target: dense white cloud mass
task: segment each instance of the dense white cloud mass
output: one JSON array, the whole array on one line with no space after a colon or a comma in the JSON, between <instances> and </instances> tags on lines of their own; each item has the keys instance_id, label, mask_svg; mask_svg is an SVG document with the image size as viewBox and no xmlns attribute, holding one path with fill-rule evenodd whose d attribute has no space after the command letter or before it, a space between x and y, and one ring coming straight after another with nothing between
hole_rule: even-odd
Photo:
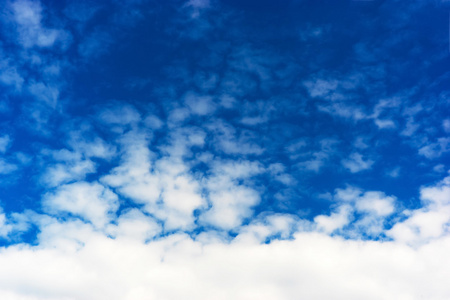
<instances>
[{"instance_id":1,"label":"dense white cloud mass","mask_svg":"<svg viewBox=\"0 0 450 300\"><path fill-rule=\"evenodd\" d=\"M448 286L443 278L449 277L450 262L446 254L450 249L450 239L446 237L417 248L411 248L399 242L351 241L316 233L295 233L292 240L273 241L269 244L261 244L259 240L243 235L228 243L212 237L201 237L208 242L195 241L185 234L173 235L145 244L132 228L133 224L118 223L118 231L122 233L113 240L86 225L54 222L41 234L41 244L49 246L34 247L19 245L2 250L0 257L0 296L4 299L168 299L316 299L422 299L422 294L431 300L441 300L449 298ZM44 236L51 230L51 234Z\"/></svg>"}]
</instances>

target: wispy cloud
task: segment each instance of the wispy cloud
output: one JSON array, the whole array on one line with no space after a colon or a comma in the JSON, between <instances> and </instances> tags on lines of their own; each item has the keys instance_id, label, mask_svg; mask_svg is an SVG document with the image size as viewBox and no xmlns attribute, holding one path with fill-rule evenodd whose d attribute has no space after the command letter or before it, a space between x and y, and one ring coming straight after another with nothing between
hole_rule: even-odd
<instances>
[{"instance_id":1,"label":"wispy cloud","mask_svg":"<svg viewBox=\"0 0 450 300\"><path fill-rule=\"evenodd\" d=\"M350 155L349 158L344 159L341 161L342 165L352 173L358 173L358 172L370 169L374 163L374 161L370 159L365 160L361 154L356 152Z\"/></svg>"}]
</instances>

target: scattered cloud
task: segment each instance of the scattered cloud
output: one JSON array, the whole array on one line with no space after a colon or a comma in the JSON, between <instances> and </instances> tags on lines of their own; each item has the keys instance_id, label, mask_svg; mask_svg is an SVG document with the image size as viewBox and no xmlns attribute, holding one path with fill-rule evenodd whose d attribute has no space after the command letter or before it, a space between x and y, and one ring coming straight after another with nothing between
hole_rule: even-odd
<instances>
[{"instance_id":1,"label":"scattered cloud","mask_svg":"<svg viewBox=\"0 0 450 300\"><path fill-rule=\"evenodd\" d=\"M370 159L364 160L362 155L359 153L355 152L355 153L350 154L349 158L341 160L342 165L352 173L357 173L366 170L370 169L374 163L374 161Z\"/></svg>"},{"instance_id":2,"label":"scattered cloud","mask_svg":"<svg viewBox=\"0 0 450 300\"><path fill-rule=\"evenodd\" d=\"M66 213L81 217L82 219L91 223L97 228L102 228L113 219L115 213L119 205L117 196L110 190L95 182L94 183L82 182L77 182L71 184L63 185L57 188L55 192L51 192L44 195L43 204L45 210L51 214Z\"/></svg>"},{"instance_id":3,"label":"scattered cloud","mask_svg":"<svg viewBox=\"0 0 450 300\"><path fill-rule=\"evenodd\" d=\"M449 95L445 92L450 76L445 72L448 44L438 17L444 4L357 1L348 7L311 1L271 4L267 1L232 1L188 0L170 3L137 0L107 5L85 1L52 5L45 1L13 0L5 2L0 18L0 176L0 299L76 299L336 299L450 299L449 276L450 180L447 173L450 146Z\"/></svg>"},{"instance_id":4,"label":"scattered cloud","mask_svg":"<svg viewBox=\"0 0 450 300\"><path fill-rule=\"evenodd\" d=\"M429 159L434 159L439 157L443 154L449 151L450 151L450 138L446 138L442 137L443 138L438 138L436 142L432 143L429 143L418 150L419 154L424 156Z\"/></svg>"},{"instance_id":5,"label":"scattered cloud","mask_svg":"<svg viewBox=\"0 0 450 300\"><path fill-rule=\"evenodd\" d=\"M42 24L43 14L43 8L39 1L34 1L22 0L20 1L13 1L10 6L11 12L11 21L15 23L18 36L17 42L26 48L37 46L40 47L51 47L58 41L67 39L68 35L65 31L59 29L49 28Z\"/></svg>"}]
</instances>

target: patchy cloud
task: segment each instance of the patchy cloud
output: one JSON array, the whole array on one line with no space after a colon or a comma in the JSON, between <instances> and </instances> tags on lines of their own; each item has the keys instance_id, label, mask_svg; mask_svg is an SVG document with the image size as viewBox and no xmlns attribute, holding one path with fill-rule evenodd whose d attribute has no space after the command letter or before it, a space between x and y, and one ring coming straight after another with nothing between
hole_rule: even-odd
<instances>
[{"instance_id":1,"label":"patchy cloud","mask_svg":"<svg viewBox=\"0 0 450 300\"><path fill-rule=\"evenodd\" d=\"M198 0L167 2L146 1L57 3L46 0L10 0L3 5L0 20L0 298L13 300L158 299L431 299L450 299L449 274L450 183L449 179L450 131L447 63L448 53L448 17L445 3L382 1L356 1L332 4L321 1L218 1Z\"/></svg>"}]
</instances>

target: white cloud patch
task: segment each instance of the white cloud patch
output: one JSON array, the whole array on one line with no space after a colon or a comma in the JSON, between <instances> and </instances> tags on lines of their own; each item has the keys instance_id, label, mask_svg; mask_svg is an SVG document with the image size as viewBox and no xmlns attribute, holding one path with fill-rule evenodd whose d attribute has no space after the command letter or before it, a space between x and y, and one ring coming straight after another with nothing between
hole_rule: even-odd
<instances>
[{"instance_id":1,"label":"white cloud patch","mask_svg":"<svg viewBox=\"0 0 450 300\"><path fill-rule=\"evenodd\" d=\"M441 155L450 151L450 138L446 138L442 137L437 139L437 141L433 143L429 143L418 150L418 153L424 156L429 159L434 159L440 157Z\"/></svg>"},{"instance_id":2,"label":"white cloud patch","mask_svg":"<svg viewBox=\"0 0 450 300\"><path fill-rule=\"evenodd\" d=\"M0 136L0 153L5 153L11 144L12 141L11 140L9 136L10 135L2 135L4 136Z\"/></svg>"},{"instance_id":3,"label":"white cloud patch","mask_svg":"<svg viewBox=\"0 0 450 300\"><path fill-rule=\"evenodd\" d=\"M314 217L314 221L317 225L318 229L325 232L329 234L337 230L342 228L350 223L353 217L353 208L349 205L342 205L338 207L337 212L333 212L329 215L321 215Z\"/></svg>"},{"instance_id":4,"label":"white cloud patch","mask_svg":"<svg viewBox=\"0 0 450 300\"><path fill-rule=\"evenodd\" d=\"M389 119L376 119L375 122L376 125L381 129L396 128L396 125L394 121Z\"/></svg>"},{"instance_id":5,"label":"white cloud patch","mask_svg":"<svg viewBox=\"0 0 450 300\"><path fill-rule=\"evenodd\" d=\"M161 233L162 229L160 225L153 219L147 216L142 212L138 209L131 209L119 215L121 216L116 220L117 225L110 224L107 229L108 234L118 239L122 239L131 241L141 242L145 242L153 238L160 233Z\"/></svg>"},{"instance_id":6,"label":"white cloud patch","mask_svg":"<svg viewBox=\"0 0 450 300\"><path fill-rule=\"evenodd\" d=\"M46 84L41 82L33 82L29 84L28 89L30 93L31 94L37 99L41 101L47 105L48 107L55 108L57 104L59 95L59 88L55 86Z\"/></svg>"},{"instance_id":7,"label":"white cloud patch","mask_svg":"<svg viewBox=\"0 0 450 300\"><path fill-rule=\"evenodd\" d=\"M90 173L94 173L96 169L95 164L90 160L82 160L74 159L76 160L66 161L63 163L57 163L52 165L48 167L42 176L41 181L50 187L56 187L62 183L66 183L75 180L79 180L84 179L86 175Z\"/></svg>"},{"instance_id":8,"label":"white cloud patch","mask_svg":"<svg viewBox=\"0 0 450 300\"><path fill-rule=\"evenodd\" d=\"M259 155L263 153L264 149L255 142L255 135L250 131L246 130L242 130L238 132L235 127L234 127L229 124L222 121L217 121L217 122L210 124L208 129L214 133L215 145L217 149L227 154L237 154L246 155L250 154Z\"/></svg>"},{"instance_id":9,"label":"white cloud patch","mask_svg":"<svg viewBox=\"0 0 450 300\"><path fill-rule=\"evenodd\" d=\"M9 60L7 59L1 59L0 57L0 82L5 85L15 86L14 87L16 91L20 91L21 90L25 80L23 78L20 74L15 66L11 65Z\"/></svg>"},{"instance_id":10,"label":"white cloud patch","mask_svg":"<svg viewBox=\"0 0 450 300\"><path fill-rule=\"evenodd\" d=\"M116 105L110 108L102 110L99 115L99 119L103 122L107 124L116 125L124 125L131 124L139 122L141 118L139 113L133 106L129 105L119 104L121 105Z\"/></svg>"},{"instance_id":11,"label":"white cloud patch","mask_svg":"<svg viewBox=\"0 0 450 300\"><path fill-rule=\"evenodd\" d=\"M4 214L2 209L0 207L0 238L4 238L8 236L13 229L13 227L10 223L9 225L8 222L6 215Z\"/></svg>"},{"instance_id":12,"label":"white cloud patch","mask_svg":"<svg viewBox=\"0 0 450 300\"><path fill-rule=\"evenodd\" d=\"M124 152L121 165L115 168L100 180L108 185L117 189L118 193L127 197L137 203L144 205L144 209L158 219L164 221L164 225L167 230L183 229L187 230L194 225L194 211L204 206L206 202L202 196L200 183L189 173L189 168L181 159L190 152L189 147L200 146L204 143L204 135L201 131L191 130L182 130L173 134L171 142L163 151L165 155L159 160L154 160L154 156L148 147L148 137L143 132L131 131L124 135L121 141Z\"/></svg>"},{"instance_id":13,"label":"white cloud patch","mask_svg":"<svg viewBox=\"0 0 450 300\"><path fill-rule=\"evenodd\" d=\"M10 162L9 161L2 158L0 158L0 174L8 174L13 172L17 170L18 168L19 167L15 164Z\"/></svg>"},{"instance_id":14,"label":"white cloud patch","mask_svg":"<svg viewBox=\"0 0 450 300\"><path fill-rule=\"evenodd\" d=\"M184 7L189 8L190 8L191 12L191 18L198 18L203 10L210 8L210 0L188 0L184 5Z\"/></svg>"},{"instance_id":15,"label":"white cloud patch","mask_svg":"<svg viewBox=\"0 0 450 300\"><path fill-rule=\"evenodd\" d=\"M443 121L442 125L445 131L445 132L450 133L450 119L447 119L443 120Z\"/></svg>"},{"instance_id":16,"label":"white cloud patch","mask_svg":"<svg viewBox=\"0 0 450 300\"><path fill-rule=\"evenodd\" d=\"M297 157L308 156L311 158L309 159L298 163L297 166L303 169L310 171L319 172L332 155L336 153L336 148L340 142L338 140L331 138L326 138L319 141L320 149L319 151L314 151L307 153L302 152L293 154L291 154L291 159ZM288 147L288 151L292 152L300 150L303 148L304 142L300 141Z\"/></svg>"},{"instance_id":17,"label":"white cloud patch","mask_svg":"<svg viewBox=\"0 0 450 300\"><path fill-rule=\"evenodd\" d=\"M209 193L209 200L212 207L200 216L200 220L204 223L211 225L224 230L229 230L241 225L244 219L249 217L253 214L252 207L259 203L260 199L259 193L255 190L243 184L239 184L239 180L244 180L263 171L259 164L247 161L243 161L239 163L235 162L216 163L213 169L215 174L209 178L206 186Z\"/></svg>"},{"instance_id":18,"label":"white cloud patch","mask_svg":"<svg viewBox=\"0 0 450 300\"><path fill-rule=\"evenodd\" d=\"M58 41L67 39L67 33L63 30L48 28L43 24L43 9L39 1L18 0L11 3L12 21L17 24L18 41L23 47L28 48L36 46L41 47L51 47Z\"/></svg>"},{"instance_id":19,"label":"white cloud patch","mask_svg":"<svg viewBox=\"0 0 450 300\"><path fill-rule=\"evenodd\" d=\"M357 173L366 170L370 169L374 163L374 161L370 159L363 159L363 156L359 153L355 152L350 155L349 158L341 160L342 165L352 173Z\"/></svg>"},{"instance_id":20,"label":"white cloud patch","mask_svg":"<svg viewBox=\"0 0 450 300\"><path fill-rule=\"evenodd\" d=\"M46 211L53 214L64 213L69 213L82 218L83 220L91 222L96 228L102 228L113 219L115 213L119 206L117 195L107 188L98 183L77 182L58 187L55 192L51 192L44 195L43 200L43 205Z\"/></svg>"},{"instance_id":21,"label":"white cloud patch","mask_svg":"<svg viewBox=\"0 0 450 300\"><path fill-rule=\"evenodd\" d=\"M345 118L357 121L364 119L368 116L363 112L362 108L355 106L346 104L342 102L337 102L339 103L334 103L327 105L319 105L318 108L319 110L336 116Z\"/></svg>"},{"instance_id":22,"label":"white cloud patch","mask_svg":"<svg viewBox=\"0 0 450 300\"><path fill-rule=\"evenodd\" d=\"M431 240L435 240L447 235L450 231L450 177L447 177L436 185L429 187L423 187L420 192L420 198L423 204L422 208L411 211L405 211L404 213L407 218L403 221L395 224L388 234L395 239L412 245L416 245L425 243Z\"/></svg>"},{"instance_id":23,"label":"white cloud patch","mask_svg":"<svg viewBox=\"0 0 450 300\"><path fill-rule=\"evenodd\" d=\"M193 114L200 115L200 116L212 114L215 110L215 104L210 96L201 96L190 93L188 93L185 97L184 102L185 100L186 105L189 107Z\"/></svg>"},{"instance_id":24,"label":"white cloud patch","mask_svg":"<svg viewBox=\"0 0 450 300\"><path fill-rule=\"evenodd\" d=\"M48 165L42 175L41 182L50 187L55 187L63 183L66 183L77 180L83 180L87 174L96 172L97 166L92 159L96 158L105 159L111 159L115 153L115 148L109 145L104 141L98 137L94 137L90 141L88 137L84 136L82 131L74 131L69 133L69 138L67 143L71 149L63 149L50 151L48 150L43 150L42 153L45 157L52 157L53 163Z\"/></svg>"},{"instance_id":25,"label":"white cloud patch","mask_svg":"<svg viewBox=\"0 0 450 300\"><path fill-rule=\"evenodd\" d=\"M314 81L307 81L303 84L307 89L311 97L322 97L327 95L330 93L335 91L338 87L339 82L336 80L332 80L318 79Z\"/></svg>"},{"instance_id":26,"label":"white cloud patch","mask_svg":"<svg viewBox=\"0 0 450 300\"><path fill-rule=\"evenodd\" d=\"M314 220L319 230L328 233L332 233L336 232L345 236L349 236L353 238L357 238L365 235L370 236L377 236L385 230L384 224L385 218L393 214L395 210L396 197L392 196L388 196L384 193L379 191L364 191L355 187L349 186L344 189L336 189L333 199L337 202L337 207L328 215L320 215L315 217Z\"/></svg>"},{"instance_id":27,"label":"white cloud patch","mask_svg":"<svg viewBox=\"0 0 450 300\"><path fill-rule=\"evenodd\" d=\"M279 163L277 163L269 165L268 170L272 176L273 179L282 183L289 186L294 184L297 182L295 178L287 172L286 173L286 168L283 164Z\"/></svg>"}]
</instances>

